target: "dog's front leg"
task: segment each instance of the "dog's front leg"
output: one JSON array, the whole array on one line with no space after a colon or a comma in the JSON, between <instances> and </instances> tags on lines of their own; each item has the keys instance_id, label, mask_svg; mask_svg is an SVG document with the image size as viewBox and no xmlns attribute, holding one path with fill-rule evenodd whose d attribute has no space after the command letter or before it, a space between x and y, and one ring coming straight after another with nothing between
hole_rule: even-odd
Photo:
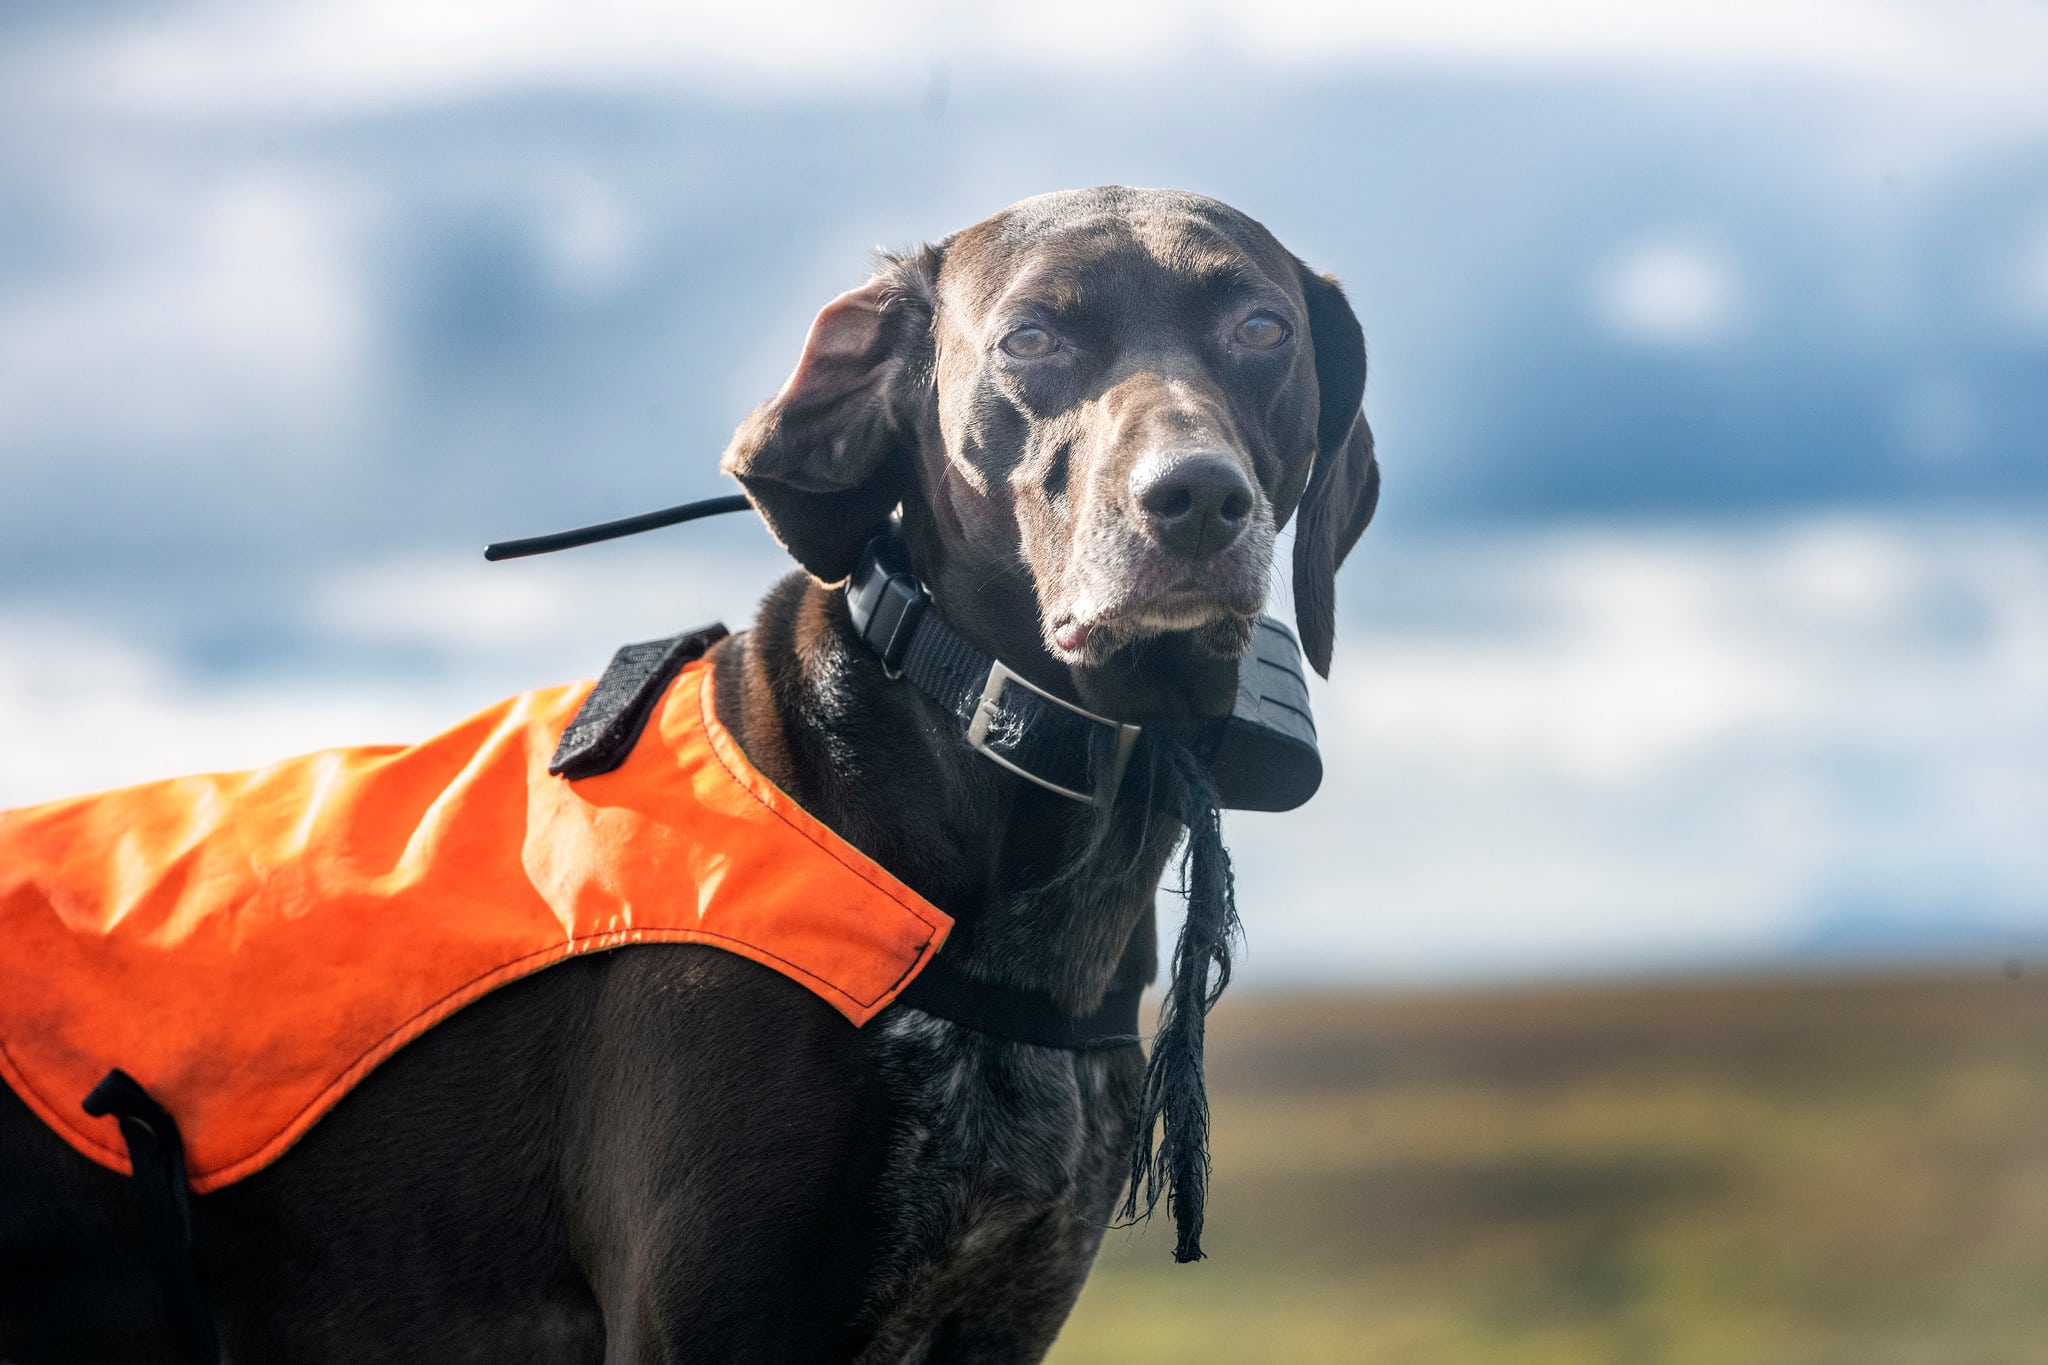
<instances>
[{"instance_id":1,"label":"dog's front leg","mask_svg":"<svg viewBox=\"0 0 2048 1365\"><path fill-rule=\"evenodd\" d=\"M864 1343L860 1320L875 1258L873 1199L890 1125L888 1102L874 1076L867 1036L802 988L740 957L708 948L644 946L611 962L566 1176L574 1236L602 1312L610 1365L682 1361L819 1362L851 1359Z\"/></svg>"}]
</instances>

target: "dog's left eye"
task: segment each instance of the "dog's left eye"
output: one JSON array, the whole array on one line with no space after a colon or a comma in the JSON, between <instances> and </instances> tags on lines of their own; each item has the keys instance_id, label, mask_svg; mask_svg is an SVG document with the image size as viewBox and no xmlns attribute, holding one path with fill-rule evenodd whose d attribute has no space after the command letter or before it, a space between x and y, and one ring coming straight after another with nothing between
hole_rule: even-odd
<instances>
[{"instance_id":1,"label":"dog's left eye","mask_svg":"<svg viewBox=\"0 0 2048 1365\"><path fill-rule=\"evenodd\" d=\"M1238 324L1233 336L1237 343L1249 348L1264 350L1277 347L1289 337L1291 330L1286 322L1272 313L1260 312L1251 315Z\"/></svg>"},{"instance_id":2,"label":"dog's left eye","mask_svg":"<svg viewBox=\"0 0 2048 1365\"><path fill-rule=\"evenodd\" d=\"M1051 354L1057 347L1057 341L1045 328L1035 325L1025 325L1010 332L1000 342L1001 348L1008 354L1016 358L1035 359Z\"/></svg>"}]
</instances>

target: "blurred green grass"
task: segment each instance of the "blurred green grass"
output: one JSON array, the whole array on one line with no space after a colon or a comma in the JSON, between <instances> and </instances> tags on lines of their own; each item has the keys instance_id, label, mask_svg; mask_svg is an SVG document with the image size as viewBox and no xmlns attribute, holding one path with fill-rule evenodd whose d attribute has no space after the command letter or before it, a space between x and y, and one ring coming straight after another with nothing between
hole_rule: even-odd
<instances>
[{"instance_id":1,"label":"blurred green grass","mask_svg":"<svg viewBox=\"0 0 2048 1365\"><path fill-rule=\"evenodd\" d=\"M2048 1362L2048 975L1992 971L1704 981L1389 996L1255 998L1226 1001L1211 1021L1215 1170L1203 1264L1175 1267L1164 1205L1154 1229L1111 1234L1052 1362L1395 1362L1416 1365L1992 1365Z\"/></svg>"}]
</instances>

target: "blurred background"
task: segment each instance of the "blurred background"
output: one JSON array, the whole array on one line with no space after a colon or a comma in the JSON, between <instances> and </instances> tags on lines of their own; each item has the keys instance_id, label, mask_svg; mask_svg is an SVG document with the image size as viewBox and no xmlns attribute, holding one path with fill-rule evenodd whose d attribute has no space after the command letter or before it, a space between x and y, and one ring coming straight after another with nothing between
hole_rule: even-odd
<instances>
[{"instance_id":1,"label":"blurred background","mask_svg":"<svg viewBox=\"0 0 2048 1365\"><path fill-rule=\"evenodd\" d=\"M786 560L740 518L530 562L484 566L480 545L724 491L715 460L734 423L787 374L814 309L863 277L869 250L937 237L1037 191L1110 182L1187 187L1239 205L1352 293L1374 357L1367 399L1387 478L1379 519L1341 578L1337 667L1318 699L1329 781L1304 812L1230 818L1248 934L1236 1004L1217 1022L1218 1200L1209 1266L1172 1269L1159 1238L1113 1239L1059 1359L2048 1361L2048 821L2048 10L2030 0L1394 5L1308 3L691 5L83 0L0 12L0 805L329 745L420 738L501 695L598 671L614 646L719 617L738 627Z\"/></svg>"}]
</instances>

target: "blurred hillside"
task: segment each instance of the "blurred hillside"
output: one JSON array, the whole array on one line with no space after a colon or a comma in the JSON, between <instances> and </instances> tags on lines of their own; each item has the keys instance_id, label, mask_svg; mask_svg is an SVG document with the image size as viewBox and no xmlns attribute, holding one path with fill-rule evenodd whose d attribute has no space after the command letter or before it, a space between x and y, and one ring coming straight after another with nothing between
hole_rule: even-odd
<instances>
[{"instance_id":1,"label":"blurred hillside","mask_svg":"<svg viewBox=\"0 0 2048 1365\"><path fill-rule=\"evenodd\" d=\"M2048 973L1995 969L1945 974L1794 977L1361 997L1259 997L1228 1001L1211 1021L1215 1173L1204 1264L1173 1266L1170 1226L1112 1236L1052 1359L1062 1365L1168 1362L1445 1365L2034 1365L2048 1359Z\"/></svg>"}]
</instances>

